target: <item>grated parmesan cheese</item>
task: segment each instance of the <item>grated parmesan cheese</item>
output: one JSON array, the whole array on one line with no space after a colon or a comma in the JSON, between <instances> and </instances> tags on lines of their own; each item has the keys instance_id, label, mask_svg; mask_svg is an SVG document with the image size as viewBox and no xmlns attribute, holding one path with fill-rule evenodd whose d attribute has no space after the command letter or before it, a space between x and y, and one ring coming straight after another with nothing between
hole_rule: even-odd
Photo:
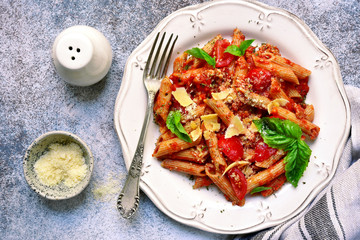
<instances>
[{"instance_id":1,"label":"grated parmesan cheese","mask_svg":"<svg viewBox=\"0 0 360 240\"><path fill-rule=\"evenodd\" d=\"M60 184L62 181L65 186L69 187L73 187L79 183L86 176L88 169L80 146L75 143L64 145L58 143L54 143L49 146L49 151L44 154L37 160L34 166L34 169L37 177L42 184L49 186L54 186Z\"/></svg>"}]
</instances>

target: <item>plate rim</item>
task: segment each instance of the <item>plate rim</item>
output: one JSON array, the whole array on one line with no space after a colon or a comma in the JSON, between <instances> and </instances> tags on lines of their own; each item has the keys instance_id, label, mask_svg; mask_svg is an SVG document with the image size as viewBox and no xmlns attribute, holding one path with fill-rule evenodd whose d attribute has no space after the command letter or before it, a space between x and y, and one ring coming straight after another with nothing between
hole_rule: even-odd
<instances>
[{"instance_id":1,"label":"plate rim","mask_svg":"<svg viewBox=\"0 0 360 240\"><path fill-rule=\"evenodd\" d=\"M130 69L130 62L136 55L156 34L166 27L167 23L177 16L190 11L199 11L218 5L235 4L249 6L276 12L286 17L300 27L302 32L307 35L309 40L321 51L327 54L334 62L332 69L336 85L344 105L346 114L346 118L343 135L341 137L338 144L339 145L333 157L333 167L329 173L329 176L319 185L310 192L301 205L284 219L266 221L251 227L234 230L228 230L216 229L198 221L185 219L166 208L156 196L148 185L144 181L140 180L140 187L157 207L159 209L168 216L173 219L184 224L209 232L224 234L243 234L258 231L281 223L297 215L305 209L315 197L319 193L325 188L333 178L337 169L344 147L350 132L350 104L347 97L338 62L333 53L319 39L305 22L295 15L286 10L255 1L247 0L238 1L234 0L219 0L217 1L207 2L189 6L178 10L172 13L160 21L150 34L139 44L127 59L120 89L116 98L114 112L114 123L117 134L121 143L126 168L129 169L130 161L127 162L125 158L129 158L129 153L128 144L120 125L120 109L130 85L130 81L126 81L126 77Z\"/></svg>"}]
</instances>

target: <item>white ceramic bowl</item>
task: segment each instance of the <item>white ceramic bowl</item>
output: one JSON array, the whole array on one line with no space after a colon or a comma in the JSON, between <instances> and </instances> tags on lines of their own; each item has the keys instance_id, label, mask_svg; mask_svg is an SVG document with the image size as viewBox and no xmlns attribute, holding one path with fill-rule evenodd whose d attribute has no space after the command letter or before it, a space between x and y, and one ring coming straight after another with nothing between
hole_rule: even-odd
<instances>
[{"instance_id":1,"label":"white ceramic bowl","mask_svg":"<svg viewBox=\"0 0 360 240\"><path fill-rule=\"evenodd\" d=\"M88 146L77 136L71 133L63 131L51 131L40 136L30 145L25 154L23 164L25 178L31 188L41 196L51 200L58 200L67 199L73 197L77 195L85 189L89 183L93 169L93 156ZM55 186L47 186L41 183L36 176L34 169L34 165L39 158L47 151L50 144L55 143L67 144L73 142L78 144L82 150L86 165L88 170L84 179L75 186L70 188L61 183Z\"/></svg>"},{"instance_id":2,"label":"white ceramic bowl","mask_svg":"<svg viewBox=\"0 0 360 240\"><path fill-rule=\"evenodd\" d=\"M61 77L67 82L73 85L80 86L88 86L96 83L105 77L110 68L112 61L112 50L109 42L101 32L89 26L78 25L66 29L57 36L54 42L52 50L52 56L56 70Z\"/></svg>"}]
</instances>

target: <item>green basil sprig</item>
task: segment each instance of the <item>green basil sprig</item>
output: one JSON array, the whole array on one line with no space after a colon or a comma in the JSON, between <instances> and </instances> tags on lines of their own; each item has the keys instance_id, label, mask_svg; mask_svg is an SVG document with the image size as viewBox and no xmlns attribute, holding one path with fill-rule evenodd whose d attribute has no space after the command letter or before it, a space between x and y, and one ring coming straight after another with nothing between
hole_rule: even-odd
<instances>
[{"instance_id":1,"label":"green basil sprig","mask_svg":"<svg viewBox=\"0 0 360 240\"><path fill-rule=\"evenodd\" d=\"M269 187L259 186L261 187L257 187L252 190L251 193L252 194L260 192L271 189L273 188Z\"/></svg>"},{"instance_id":2,"label":"green basil sprig","mask_svg":"<svg viewBox=\"0 0 360 240\"><path fill-rule=\"evenodd\" d=\"M289 120L283 120L276 118L270 118L266 117L258 120L253 121L255 125L259 131L266 144L273 148L282 149L288 152L284 159L285 167L285 174L288 181L295 187L297 187L299 179L301 178L306 168L307 168L310 157L312 151L305 141L301 140L302 132L298 125Z\"/></svg>"},{"instance_id":3,"label":"green basil sprig","mask_svg":"<svg viewBox=\"0 0 360 240\"><path fill-rule=\"evenodd\" d=\"M233 55L238 56L242 56L244 55L247 48L253 43L255 39L249 39L251 40L246 40L242 42L241 42L240 46L232 45L228 46L224 52L227 52Z\"/></svg>"},{"instance_id":4,"label":"green basil sprig","mask_svg":"<svg viewBox=\"0 0 360 240\"><path fill-rule=\"evenodd\" d=\"M209 54L202 49L195 47L197 48L193 48L186 51L185 52L195 57L196 58L202 59L206 61L207 63L215 68L215 64L216 64L215 58L210 56Z\"/></svg>"},{"instance_id":5,"label":"green basil sprig","mask_svg":"<svg viewBox=\"0 0 360 240\"><path fill-rule=\"evenodd\" d=\"M181 115L180 111L170 111L170 113L168 115L166 122L167 128L178 137L183 140L191 143L192 141L190 137L182 125L180 121L181 119Z\"/></svg>"}]
</instances>

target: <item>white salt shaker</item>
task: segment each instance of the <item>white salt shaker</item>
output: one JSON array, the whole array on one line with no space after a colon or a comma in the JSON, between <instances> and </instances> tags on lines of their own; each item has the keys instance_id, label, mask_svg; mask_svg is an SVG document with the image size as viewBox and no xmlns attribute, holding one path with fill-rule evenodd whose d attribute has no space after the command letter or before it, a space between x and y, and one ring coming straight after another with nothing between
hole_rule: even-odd
<instances>
[{"instance_id":1,"label":"white salt shaker","mask_svg":"<svg viewBox=\"0 0 360 240\"><path fill-rule=\"evenodd\" d=\"M88 86L96 83L105 77L110 68L112 61L112 50L109 42L103 34L94 28L88 26L78 25L66 29L57 36L54 42L52 50L52 56L56 70L61 77L67 82L73 85L80 86Z\"/></svg>"}]
</instances>

